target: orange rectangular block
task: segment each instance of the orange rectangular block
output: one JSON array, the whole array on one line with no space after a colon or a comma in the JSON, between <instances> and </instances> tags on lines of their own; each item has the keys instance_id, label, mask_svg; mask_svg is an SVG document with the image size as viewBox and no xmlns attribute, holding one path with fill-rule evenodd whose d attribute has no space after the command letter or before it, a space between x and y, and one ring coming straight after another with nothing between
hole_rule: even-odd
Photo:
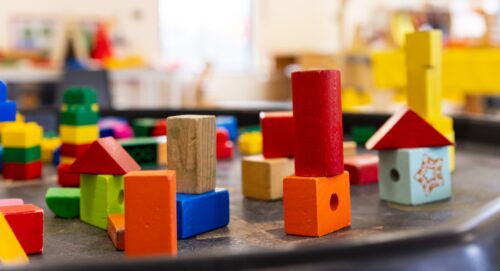
<instances>
[{"instance_id":1,"label":"orange rectangular block","mask_svg":"<svg viewBox=\"0 0 500 271\"><path fill-rule=\"evenodd\" d=\"M108 227L107 229L108 235L113 243L113 244L117 250L124 250L125 244L124 246L125 230L125 221L124 214L112 214L108 215Z\"/></svg>"},{"instance_id":2,"label":"orange rectangular block","mask_svg":"<svg viewBox=\"0 0 500 271\"><path fill-rule=\"evenodd\" d=\"M125 206L125 226L127 234L125 241L125 253L127 257L148 256L156 256L169 255L173 256L177 254L177 232L176 209L176 175L175 171L169 170L157 170L153 171L136 171L130 172L124 176Z\"/></svg>"},{"instance_id":3,"label":"orange rectangular block","mask_svg":"<svg viewBox=\"0 0 500 271\"><path fill-rule=\"evenodd\" d=\"M284 215L285 233L293 235L308 236L319 237L351 225L349 177L348 171L344 171L342 174L331 177L305 177L293 176L285 177L283 181L283 197Z\"/></svg>"}]
</instances>

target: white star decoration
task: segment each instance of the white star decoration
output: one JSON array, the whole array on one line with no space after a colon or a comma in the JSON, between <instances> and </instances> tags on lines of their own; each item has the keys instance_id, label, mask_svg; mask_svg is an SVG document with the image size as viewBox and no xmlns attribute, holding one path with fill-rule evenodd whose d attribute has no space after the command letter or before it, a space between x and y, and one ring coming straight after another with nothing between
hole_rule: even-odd
<instances>
[{"instance_id":1,"label":"white star decoration","mask_svg":"<svg viewBox=\"0 0 500 271\"><path fill-rule=\"evenodd\" d=\"M422 186L425 192L425 195L428 196L434 188L444 185L444 181L442 173L443 158L436 159L432 159L429 155L424 155L420 169L417 172L414 177ZM432 177L427 177L427 173L430 169L432 172Z\"/></svg>"}]
</instances>

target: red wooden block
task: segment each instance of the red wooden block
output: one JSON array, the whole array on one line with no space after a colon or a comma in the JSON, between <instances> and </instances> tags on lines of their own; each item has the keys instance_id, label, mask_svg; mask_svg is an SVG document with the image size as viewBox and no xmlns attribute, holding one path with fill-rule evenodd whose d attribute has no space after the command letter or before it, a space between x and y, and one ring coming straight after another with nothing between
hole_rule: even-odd
<instances>
[{"instance_id":1,"label":"red wooden block","mask_svg":"<svg viewBox=\"0 0 500 271\"><path fill-rule=\"evenodd\" d=\"M225 128L219 127L217 128L216 129L216 143L219 144L223 144L230 140L229 133L227 129Z\"/></svg>"},{"instance_id":2,"label":"red wooden block","mask_svg":"<svg viewBox=\"0 0 500 271\"><path fill-rule=\"evenodd\" d=\"M8 223L24 250L26 254L32 254L41 253L43 250L43 209L30 204L25 205L9 206L0 207L0 211L4 216Z\"/></svg>"},{"instance_id":3,"label":"red wooden block","mask_svg":"<svg viewBox=\"0 0 500 271\"><path fill-rule=\"evenodd\" d=\"M452 145L454 144L450 141L430 124L415 112L407 107L403 107L403 108L390 117L378 131L367 141L366 146L367 149L379 150L390 149L408 148L431 147L435 147Z\"/></svg>"},{"instance_id":4,"label":"red wooden block","mask_svg":"<svg viewBox=\"0 0 500 271\"><path fill-rule=\"evenodd\" d=\"M123 175L131 171L137 171L141 169L139 165L135 161L119 143L112 137L106 137L94 141L87 150L78 158L75 161L69 168L70 172L82 174L100 174L119 175Z\"/></svg>"},{"instance_id":5,"label":"red wooden block","mask_svg":"<svg viewBox=\"0 0 500 271\"><path fill-rule=\"evenodd\" d=\"M226 143L217 143L216 150L216 158L219 159L232 159L234 155L234 146L233 142L229 141L224 142Z\"/></svg>"},{"instance_id":6,"label":"red wooden block","mask_svg":"<svg viewBox=\"0 0 500 271\"><path fill-rule=\"evenodd\" d=\"M162 120L158 120L155 127L154 128L152 132L152 136L162 136L167 135L167 126L166 119L160 119Z\"/></svg>"},{"instance_id":7,"label":"red wooden block","mask_svg":"<svg viewBox=\"0 0 500 271\"><path fill-rule=\"evenodd\" d=\"M294 158L294 145L295 135L293 113L291 112L260 112L260 119L263 141L263 154L265 158L282 158L286 157L290 158Z\"/></svg>"},{"instance_id":8,"label":"red wooden block","mask_svg":"<svg viewBox=\"0 0 500 271\"><path fill-rule=\"evenodd\" d=\"M20 180L26 180L37 179L41 177L42 173L42 164L40 160L29 163L4 163L3 168L3 176L5 179Z\"/></svg>"},{"instance_id":9,"label":"red wooden block","mask_svg":"<svg viewBox=\"0 0 500 271\"><path fill-rule=\"evenodd\" d=\"M57 169L58 178L58 182L60 186L65 187L79 187L80 185L80 174L70 172L69 169L71 165L69 164L60 164Z\"/></svg>"},{"instance_id":10,"label":"red wooden block","mask_svg":"<svg viewBox=\"0 0 500 271\"><path fill-rule=\"evenodd\" d=\"M341 84L340 71L336 70L315 70L311 71L307 71L293 72L292 77L293 107L295 137L294 141L295 157L295 172L297 176L310 177L328 177L342 174L344 170L343 159L343 136L341 102Z\"/></svg>"},{"instance_id":11,"label":"red wooden block","mask_svg":"<svg viewBox=\"0 0 500 271\"><path fill-rule=\"evenodd\" d=\"M350 184L365 184L374 183L378 182L378 166L379 160L377 155L368 153L364 153L366 154L362 154L347 158L345 158L344 163L345 170L349 172L350 180Z\"/></svg>"},{"instance_id":12,"label":"red wooden block","mask_svg":"<svg viewBox=\"0 0 500 271\"><path fill-rule=\"evenodd\" d=\"M61 146L61 156L68 157L78 157L86 151L90 145L91 144L71 144L63 143Z\"/></svg>"}]
</instances>

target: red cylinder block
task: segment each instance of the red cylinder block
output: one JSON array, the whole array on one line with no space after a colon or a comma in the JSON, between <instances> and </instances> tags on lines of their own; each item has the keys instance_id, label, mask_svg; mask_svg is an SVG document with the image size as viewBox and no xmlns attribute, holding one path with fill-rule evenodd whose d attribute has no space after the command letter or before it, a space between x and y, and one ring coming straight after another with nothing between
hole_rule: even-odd
<instances>
[{"instance_id":1,"label":"red cylinder block","mask_svg":"<svg viewBox=\"0 0 500 271\"><path fill-rule=\"evenodd\" d=\"M344 170L343 157L343 136L342 121L341 98L341 78L340 71L336 70L315 70L311 71L307 71L293 72L292 77L293 109L295 132L295 175L306 177L329 177L342 174Z\"/></svg>"}]
</instances>

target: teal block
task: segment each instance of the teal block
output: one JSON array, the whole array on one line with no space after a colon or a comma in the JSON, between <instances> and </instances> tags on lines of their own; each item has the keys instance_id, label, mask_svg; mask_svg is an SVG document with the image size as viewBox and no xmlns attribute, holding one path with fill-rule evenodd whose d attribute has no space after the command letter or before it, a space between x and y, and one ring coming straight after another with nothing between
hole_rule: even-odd
<instances>
[{"instance_id":1,"label":"teal block","mask_svg":"<svg viewBox=\"0 0 500 271\"><path fill-rule=\"evenodd\" d=\"M47 192L45 198L46 203L49 208L57 217L66 218L75 218L79 217L80 211L80 188L58 187L50 187Z\"/></svg>"},{"instance_id":2,"label":"teal block","mask_svg":"<svg viewBox=\"0 0 500 271\"><path fill-rule=\"evenodd\" d=\"M402 204L411 205L418 205L446 199L451 197L451 175L449 165L449 147L440 147L438 148L417 148L379 151L379 194L381 199Z\"/></svg>"},{"instance_id":3,"label":"teal block","mask_svg":"<svg viewBox=\"0 0 500 271\"><path fill-rule=\"evenodd\" d=\"M110 214L120 214L124 213L124 195L123 176L105 175L81 174L80 179L80 190L81 194L80 201L80 219L84 222L102 229L107 230L107 216Z\"/></svg>"}]
</instances>

